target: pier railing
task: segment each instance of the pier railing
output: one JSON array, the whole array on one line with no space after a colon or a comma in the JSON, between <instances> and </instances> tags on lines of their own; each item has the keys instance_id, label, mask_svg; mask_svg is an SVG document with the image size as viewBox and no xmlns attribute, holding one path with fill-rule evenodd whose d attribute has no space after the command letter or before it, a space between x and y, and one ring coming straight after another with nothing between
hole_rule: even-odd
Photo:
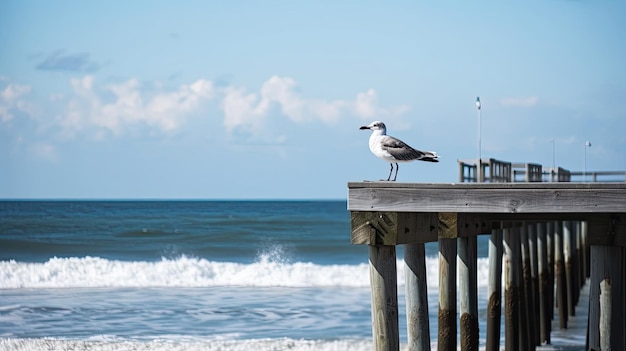
<instances>
[{"instance_id":1,"label":"pier railing","mask_svg":"<svg viewBox=\"0 0 626 351\"><path fill-rule=\"evenodd\" d=\"M489 260L489 290L486 350L500 349L501 312L504 311L505 336L504 345L506 350L532 350L538 345L550 342L550 328L553 311L558 304L559 326L567 329L568 315L573 315L580 287L590 275L590 297L588 333L588 350L626 350L626 253L626 183L488 183L432 184L385 182L353 182L348 184L348 209L351 213L351 243L369 245L370 278L372 295L372 330L376 350L399 350L396 245L405 245L407 341L410 350L430 350L430 344L424 243L437 241L439 245L439 300L437 345L439 350L457 350L457 325L460 320L460 345L462 350L478 350L477 265L477 235L490 235ZM460 316L457 318L457 294L460 302ZM503 302L501 298L503 284L505 288ZM500 167L505 173L512 168Z\"/></svg>"}]
</instances>

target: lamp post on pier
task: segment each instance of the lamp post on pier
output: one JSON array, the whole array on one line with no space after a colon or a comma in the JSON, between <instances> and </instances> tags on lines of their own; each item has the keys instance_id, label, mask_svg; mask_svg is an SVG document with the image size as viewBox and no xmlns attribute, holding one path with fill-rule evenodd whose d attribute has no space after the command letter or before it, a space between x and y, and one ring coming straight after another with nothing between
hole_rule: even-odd
<instances>
[{"instance_id":1,"label":"lamp post on pier","mask_svg":"<svg viewBox=\"0 0 626 351\"><path fill-rule=\"evenodd\" d=\"M481 104L479 96L478 98L477 96L475 104L477 108L478 132L477 131L478 137L477 136L478 142L478 151L477 172L477 181L479 182L483 182L484 180L482 165L481 156Z\"/></svg>"}]
</instances>

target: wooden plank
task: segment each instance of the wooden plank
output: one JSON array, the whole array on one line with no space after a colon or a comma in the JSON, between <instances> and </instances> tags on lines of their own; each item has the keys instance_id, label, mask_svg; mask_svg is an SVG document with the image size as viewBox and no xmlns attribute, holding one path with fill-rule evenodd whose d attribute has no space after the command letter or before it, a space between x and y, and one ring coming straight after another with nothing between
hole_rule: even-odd
<instances>
[{"instance_id":1,"label":"wooden plank","mask_svg":"<svg viewBox=\"0 0 626 351\"><path fill-rule=\"evenodd\" d=\"M430 333L428 309L428 299L426 269L425 254L425 250L423 242L418 244L408 244L404 246L405 276L406 302L407 334L408 351L423 351L430 350Z\"/></svg>"},{"instance_id":2,"label":"wooden plank","mask_svg":"<svg viewBox=\"0 0 626 351\"><path fill-rule=\"evenodd\" d=\"M372 311L372 329L375 351L399 351L399 345L397 281L396 252L395 246L375 246L369 245L369 259Z\"/></svg>"},{"instance_id":3,"label":"wooden plank","mask_svg":"<svg viewBox=\"0 0 626 351\"><path fill-rule=\"evenodd\" d=\"M413 212L499 213L539 213L543 212L558 213L626 213L626 183L490 183L436 184L377 182L365 182L363 183L349 183L348 209L352 211L390 211Z\"/></svg>"}]
</instances>

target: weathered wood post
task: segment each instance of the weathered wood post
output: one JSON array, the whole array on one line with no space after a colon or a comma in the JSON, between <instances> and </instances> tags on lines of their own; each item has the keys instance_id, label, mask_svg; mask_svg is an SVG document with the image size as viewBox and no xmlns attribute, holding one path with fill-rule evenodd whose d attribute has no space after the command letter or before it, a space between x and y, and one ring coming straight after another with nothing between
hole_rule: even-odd
<instances>
[{"instance_id":1,"label":"weathered wood post","mask_svg":"<svg viewBox=\"0 0 626 351\"><path fill-rule=\"evenodd\" d=\"M503 254L502 238L503 228L501 224L499 229L493 229L490 237L489 246L489 272L488 295L487 320L486 351L500 351L501 318L502 274L502 252Z\"/></svg>"},{"instance_id":2,"label":"weathered wood post","mask_svg":"<svg viewBox=\"0 0 626 351\"><path fill-rule=\"evenodd\" d=\"M430 350L430 333L428 312L427 285L425 253L425 248L422 242L417 244L406 244L404 247L405 275L407 331L408 351L423 351Z\"/></svg>"},{"instance_id":3,"label":"weathered wood post","mask_svg":"<svg viewBox=\"0 0 626 351\"><path fill-rule=\"evenodd\" d=\"M523 268L523 251L522 238L526 238L522 234L522 230L523 226L520 227L520 223L517 223L512 229L513 234L516 238L515 242L517 246L518 252L517 256L518 258L514 268L517 272L516 275L518 291L518 306L519 314L518 312L519 346L520 350L530 350L531 348L529 344L528 333L528 312L526 300L525 286Z\"/></svg>"},{"instance_id":4,"label":"weathered wood post","mask_svg":"<svg viewBox=\"0 0 626 351\"><path fill-rule=\"evenodd\" d=\"M398 217L397 213L375 212L351 212L351 225L352 229L351 244L367 244L369 251L369 265L372 311L372 329L375 351L399 351L399 333L397 283L396 250L395 246L398 241Z\"/></svg>"},{"instance_id":5,"label":"weathered wood post","mask_svg":"<svg viewBox=\"0 0 626 351\"><path fill-rule=\"evenodd\" d=\"M555 235L555 221L551 221L547 223L547 233L546 237L548 272L548 289L547 293L548 297L548 307L549 319L550 321L554 320L555 300L555 245L554 241Z\"/></svg>"},{"instance_id":6,"label":"weathered wood post","mask_svg":"<svg viewBox=\"0 0 626 351\"><path fill-rule=\"evenodd\" d=\"M478 350L479 338L477 295L477 238L474 234L466 237L462 237L458 239L459 288L460 304L460 340L461 350Z\"/></svg>"},{"instance_id":7,"label":"weathered wood post","mask_svg":"<svg viewBox=\"0 0 626 351\"><path fill-rule=\"evenodd\" d=\"M456 281L457 243L457 218L456 213L439 213L439 301L438 324L438 351L455 351L457 347L456 297L457 296Z\"/></svg>"},{"instance_id":8,"label":"weathered wood post","mask_svg":"<svg viewBox=\"0 0 626 351\"><path fill-rule=\"evenodd\" d=\"M626 264L625 247L591 245L591 275L589 317L589 350L626 350L626 321L626 289L624 281L624 268Z\"/></svg>"},{"instance_id":9,"label":"weathered wood post","mask_svg":"<svg viewBox=\"0 0 626 351\"><path fill-rule=\"evenodd\" d=\"M539 268L537 228L536 223L527 224L528 234L531 269L531 292L530 296L532 300L534 309L533 310L533 317L531 326L534 333L534 341L536 346L542 345L541 344L540 336L541 314L539 303Z\"/></svg>"},{"instance_id":10,"label":"weathered wood post","mask_svg":"<svg viewBox=\"0 0 626 351\"><path fill-rule=\"evenodd\" d=\"M519 237L513 234L510 228L504 228L504 253L503 264L505 284L505 299L504 303L505 309L505 351L512 351L520 350L519 321L519 290L518 279L519 271L516 267L519 261Z\"/></svg>"},{"instance_id":11,"label":"weathered wood post","mask_svg":"<svg viewBox=\"0 0 626 351\"><path fill-rule=\"evenodd\" d=\"M555 269L554 267L556 284L556 302L559 312L559 325L561 329L566 329L568 320L567 300L565 267L563 253L563 225L561 221L557 221L555 227L554 241L555 247Z\"/></svg>"},{"instance_id":12,"label":"weathered wood post","mask_svg":"<svg viewBox=\"0 0 626 351\"><path fill-rule=\"evenodd\" d=\"M539 291L540 327L540 342L549 344L551 341L550 337L552 313L550 307L549 273L548 260L547 235L547 223L542 222L537 224L537 249L538 253L539 287Z\"/></svg>"},{"instance_id":13,"label":"weathered wood post","mask_svg":"<svg viewBox=\"0 0 626 351\"><path fill-rule=\"evenodd\" d=\"M584 252L584 276L589 279L590 276L590 246L588 242L588 225L587 221L581 221L581 227L582 245Z\"/></svg>"},{"instance_id":14,"label":"weathered wood post","mask_svg":"<svg viewBox=\"0 0 626 351\"><path fill-rule=\"evenodd\" d=\"M369 258L372 308L372 329L375 346L375 350L380 351L399 351L398 311L397 284L396 251L395 246L380 245L380 246L369 245Z\"/></svg>"},{"instance_id":15,"label":"weathered wood post","mask_svg":"<svg viewBox=\"0 0 626 351\"><path fill-rule=\"evenodd\" d=\"M518 234L519 234L521 246L521 280L520 299L521 303L520 316L522 335L523 340L520 346L522 350L534 350L535 345L533 327L532 323L534 308L532 301L531 290L531 272L530 253L527 226L524 222L521 227L516 229Z\"/></svg>"},{"instance_id":16,"label":"weathered wood post","mask_svg":"<svg viewBox=\"0 0 626 351\"><path fill-rule=\"evenodd\" d=\"M576 253L574 249L575 245L575 233L573 223L572 221L563 221L563 248L565 271L566 281L567 309L569 316L575 316L576 297L579 287L576 270Z\"/></svg>"}]
</instances>

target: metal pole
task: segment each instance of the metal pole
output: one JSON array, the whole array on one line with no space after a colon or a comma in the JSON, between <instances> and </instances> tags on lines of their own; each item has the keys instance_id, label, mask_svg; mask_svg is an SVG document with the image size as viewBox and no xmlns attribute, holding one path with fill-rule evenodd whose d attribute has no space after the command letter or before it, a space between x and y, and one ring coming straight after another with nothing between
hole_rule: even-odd
<instances>
[{"instance_id":1,"label":"metal pole","mask_svg":"<svg viewBox=\"0 0 626 351\"><path fill-rule=\"evenodd\" d=\"M483 182L484 180L481 158L481 104L480 99L478 96L476 99L477 114L478 126L477 135L478 133L477 141L478 139L478 160L477 164L478 178L478 182Z\"/></svg>"},{"instance_id":2,"label":"metal pole","mask_svg":"<svg viewBox=\"0 0 626 351\"><path fill-rule=\"evenodd\" d=\"M588 141L586 141L584 147L584 167L583 178L586 183L587 179L587 158L586 154L587 147L591 147L591 143Z\"/></svg>"}]
</instances>

